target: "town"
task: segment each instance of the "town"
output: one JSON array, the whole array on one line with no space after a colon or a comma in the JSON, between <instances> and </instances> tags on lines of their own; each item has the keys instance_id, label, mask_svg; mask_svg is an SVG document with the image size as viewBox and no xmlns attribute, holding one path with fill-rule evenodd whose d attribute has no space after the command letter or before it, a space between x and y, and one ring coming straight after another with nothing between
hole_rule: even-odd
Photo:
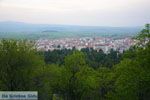
<instances>
[{"instance_id":1,"label":"town","mask_svg":"<svg viewBox=\"0 0 150 100\"><path fill-rule=\"evenodd\" d=\"M118 39L107 38L101 37L93 37L95 38L88 37L84 37L82 38L71 38L55 39L40 39L36 41L36 46L37 50L42 51L46 51L50 50L51 51L56 50L67 49L71 49L76 48L74 49L81 50L83 48L93 48L95 50L100 51L98 50L103 50L104 53L109 53L109 52L111 49L119 51L120 53L124 53L122 52L128 49L132 46L136 44L137 42L136 40L129 37Z\"/></svg>"}]
</instances>

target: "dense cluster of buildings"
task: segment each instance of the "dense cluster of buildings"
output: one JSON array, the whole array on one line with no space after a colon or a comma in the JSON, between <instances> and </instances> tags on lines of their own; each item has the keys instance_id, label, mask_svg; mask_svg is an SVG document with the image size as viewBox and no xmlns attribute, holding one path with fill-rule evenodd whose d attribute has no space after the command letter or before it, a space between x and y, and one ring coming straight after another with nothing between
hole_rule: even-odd
<instances>
[{"instance_id":1,"label":"dense cluster of buildings","mask_svg":"<svg viewBox=\"0 0 150 100\"><path fill-rule=\"evenodd\" d=\"M95 50L99 51L100 49L104 51L106 53L107 53L112 49L120 51L118 52L123 52L125 50L129 49L129 47L136 44L136 41L134 39L128 38L117 39L107 38L99 37L95 38L86 37L82 38L72 38L56 39L40 39L36 41L36 48L39 50L45 51L52 50L50 51L58 49L60 50L63 49L71 49L75 48L79 50L81 50L83 48L93 48Z\"/></svg>"}]
</instances>

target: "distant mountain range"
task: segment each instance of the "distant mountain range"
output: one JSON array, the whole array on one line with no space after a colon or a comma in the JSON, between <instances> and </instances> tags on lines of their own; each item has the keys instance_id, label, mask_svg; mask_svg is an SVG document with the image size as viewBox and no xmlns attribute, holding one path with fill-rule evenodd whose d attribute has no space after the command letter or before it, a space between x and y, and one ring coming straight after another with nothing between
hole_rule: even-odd
<instances>
[{"instance_id":1,"label":"distant mountain range","mask_svg":"<svg viewBox=\"0 0 150 100\"><path fill-rule=\"evenodd\" d=\"M133 36L138 33L141 29L143 27L116 27L98 26L86 26L68 25L58 25L40 24L31 24L19 22L12 22L9 21L5 22L0 22L0 38L12 38L31 39L48 38L57 38L74 37L96 37L100 36L111 37L117 38L120 37Z\"/></svg>"}]
</instances>

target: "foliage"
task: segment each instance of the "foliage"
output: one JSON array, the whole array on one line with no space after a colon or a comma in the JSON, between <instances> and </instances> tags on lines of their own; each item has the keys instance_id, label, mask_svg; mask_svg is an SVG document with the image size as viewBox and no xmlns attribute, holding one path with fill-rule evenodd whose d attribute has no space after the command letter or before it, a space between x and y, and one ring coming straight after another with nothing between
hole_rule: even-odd
<instances>
[{"instance_id":1,"label":"foliage","mask_svg":"<svg viewBox=\"0 0 150 100\"><path fill-rule=\"evenodd\" d=\"M82 49L81 51L73 50L57 50L45 52L37 52L28 41L4 40L0 41L0 90L3 91L38 91L39 96L39 100L148 100L150 97L150 44L148 35L144 36L144 38L139 35L139 41L144 40L144 42L139 42L141 46L135 46L126 51L122 54L118 53L117 51L111 50L110 53L106 54L102 51L98 52L90 48ZM149 25L146 25L146 27L141 34L149 34ZM145 38L147 42L145 43ZM41 57L44 55L44 58Z\"/></svg>"},{"instance_id":2,"label":"foliage","mask_svg":"<svg viewBox=\"0 0 150 100\"><path fill-rule=\"evenodd\" d=\"M19 41L19 42L12 40L2 40L0 43L0 77L1 83L0 85L2 85L0 88L0 90L12 90L10 91L19 90L29 90L32 84L30 84L34 75L33 76L35 70L38 69L39 65L43 63L43 62L39 56L37 56L35 50L32 48L31 48L30 44L24 41Z\"/></svg>"},{"instance_id":3,"label":"foliage","mask_svg":"<svg viewBox=\"0 0 150 100\"><path fill-rule=\"evenodd\" d=\"M98 52L95 50L91 48L84 48L80 50L82 51L80 52L83 52L85 56L85 60L88 65L93 68L96 69L100 67L110 67L110 68L114 65L120 62L122 54L118 52L113 50L113 49L109 52L111 53L106 54L101 50ZM65 49L61 50L47 51L45 51L44 54L45 63L50 64L55 64L64 65L64 64L65 60L64 62L65 57L71 54L73 54L71 53L75 51L74 50L70 50Z\"/></svg>"}]
</instances>

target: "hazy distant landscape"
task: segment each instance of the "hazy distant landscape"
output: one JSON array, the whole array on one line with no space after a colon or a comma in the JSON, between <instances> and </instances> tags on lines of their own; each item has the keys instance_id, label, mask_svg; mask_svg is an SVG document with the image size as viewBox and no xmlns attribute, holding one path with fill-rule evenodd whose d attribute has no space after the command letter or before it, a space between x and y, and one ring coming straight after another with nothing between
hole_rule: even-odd
<instances>
[{"instance_id":1,"label":"hazy distant landscape","mask_svg":"<svg viewBox=\"0 0 150 100\"><path fill-rule=\"evenodd\" d=\"M37 39L42 38L55 39L59 38L74 37L106 37L121 38L134 36L136 34L140 31L142 27L138 26L134 27L116 27L98 26L86 26L68 25L60 25L42 24L31 24L19 22L12 22L6 21L8 22L0 22L0 38L5 38L22 39Z\"/></svg>"},{"instance_id":2,"label":"hazy distant landscape","mask_svg":"<svg viewBox=\"0 0 150 100\"><path fill-rule=\"evenodd\" d=\"M148 9L150 9L150 0L0 0L0 100L150 100L150 13Z\"/></svg>"}]
</instances>

